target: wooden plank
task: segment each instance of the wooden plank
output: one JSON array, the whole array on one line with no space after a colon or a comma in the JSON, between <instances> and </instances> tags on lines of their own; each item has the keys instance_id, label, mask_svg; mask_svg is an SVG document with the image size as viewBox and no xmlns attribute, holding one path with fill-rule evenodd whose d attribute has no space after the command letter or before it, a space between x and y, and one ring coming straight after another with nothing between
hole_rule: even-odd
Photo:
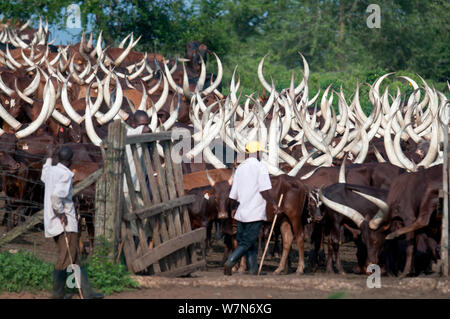
<instances>
[{"instance_id":1,"label":"wooden plank","mask_svg":"<svg viewBox=\"0 0 450 319\"><path fill-rule=\"evenodd\" d=\"M153 153L153 162L155 166L155 169L157 173L157 179L162 201L165 202L169 200L168 189L167 191L166 167L167 163L166 162L171 159L165 159L164 168L162 167L160 158L159 153L157 149L157 145L154 146ZM175 227L172 214L173 214L172 210L168 210L165 214L158 215L165 220L167 226L168 234L169 239L177 238L176 237ZM168 258L172 260L174 267L180 264L181 257L178 253Z\"/></svg>"},{"instance_id":2,"label":"wooden plank","mask_svg":"<svg viewBox=\"0 0 450 319\"><path fill-rule=\"evenodd\" d=\"M153 205L149 207L138 209L131 213L124 215L123 218L128 221L136 220L139 216L140 219L148 218L157 215L163 212L183 205L187 205L195 201L195 195L187 195L165 202Z\"/></svg>"},{"instance_id":3,"label":"wooden plank","mask_svg":"<svg viewBox=\"0 0 450 319\"><path fill-rule=\"evenodd\" d=\"M134 271L139 271L145 269L150 265L155 263L162 259L179 250L192 244L200 242L205 240L206 236L206 228L202 227L178 237L162 243L160 246L156 247L143 256L136 259L133 264Z\"/></svg>"},{"instance_id":4,"label":"wooden plank","mask_svg":"<svg viewBox=\"0 0 450 319\"><path fill-rule=\"evenodd\" d=\"M175 186L177 191L178 196L180 197L185 195L185 189L183 185L183 177L181 163L173 163L173 169L175 182ZM181 211L181 221L182 233L186 233L191 231L191 227L189 214L187 206L182 206ZM197 258L195 248L193 244L187 248L188 254L188 263L190 263ZM174 152L174 146L171 142L170 148L170 152Z\"/></svg>"},{"instance_id":5,"label":"wooden plank","mask_svg":"<svg viewBox=\"0 0 450 319\"><path fill-rule=\"evenodd\" d=\"M162 143L165 161L165 168L167 184L169 196L170 200L177 198L177 193L174 180L174 175L172 162L172 158L169 147L172 142L164 141ZM177 207L172 210L171 218L172 217L175 228L175 236L181 236L183 232L182 231L180 217L180 209L181 208ZM178 252L179 256L178 262L177 266L185 266L188 262L188 256L189 252L185 249Z\"/></svg>"},{"instance_id":6,"label":"wooden plank","mask_svg":"<svg viewBox=\"0 0 450 319\"><path fill-rule=\"evenodd\" d=\"M443 181L443 216L442 220L441 243L441 274L446 277L449 275L448 253L449 251L449 237L448 239L449 231L449 200L450 166L449 162L450 158L450 152L448 142L450 136L449 135L448 125L443 125L444 133L444 146Z\"/></svg>"},{"instance_id":7,"label":"wooden plank","mask_svg":"<svg viewBox=\"0 0 450 319\"><path fill-rule=\"evenodd\" d=\"M163 131L165 132L149 133L141 134L137 135L133 135L127 136L126 140L126 144L135 144L152 142L159 141L163 141L167 140L172 141L172 132L170 131ZM179 140L182 137L174 135L174 137L173 141Z\"/></svg>"},{"instance_id":8,"label":"wooden plank","mask_svg":"<svg viewBox=\"0 0 450 319\"><path fill-rule=\"evenodd\" d=\"M13 240L25 232L29 230L35 226L43 221L44 210L41 210L36 213L28 220L25 223L15 227L11 230L0 237L0 247L5 244ZM98 178L102 175L104 169L99 169L87 177L87 178L80 182L75 185L73 189L72 195L75 196L82 191L82 190L96 182Z\"/></svg>"},{"instance_id":9,"label":"wooden plank","mask_svg":"<svg viewBox=\"0 0 450 319\"><path fill-rule=\"evenodd\" d=\"M132 180L131 174L129 166L128 161L124 161L124 169L127 186L128 190L128 194L131 206L132 211L139 209L139 206L136 194ZM140 222L136 224L138 232L139 241L138 245L139 251L136 255L141 255L145 253L147 250L147 246L146 244L147 240L141 224L140 223ZM124 214L123 217L125 216Z\"/></svg>"},{"instance_id":10,"label":"wooden plank","mask_svg":"<svg viewBox=\"0 0 450 319\"><path fill-rule=\"evenodd\" d=\"M159 203L161 202L161 198L155 176L155 173L152 166L152 162L150 157L150 153L148 147L144 147L143 149L143 153L144 163L151 190L152 191L153 203ZM156 143L152 143L150 147L156 147Z\"/></svg>"},{"instance_id":11,"label":"wooden plank","mask_svg":"<svg viewBox=\"0 0 450 319\"><path fill-rule=\"evenodd\" d=\"M160 192L162 201L167 201L168 197L165 188L165 182L164 175L162 169L158 151L157 150L156 141L152 145L152 158L155 170L157 174L157 179L156 177L158 187ZM169 235L167 229L167 224L165 218L161 215L158 216L159 220L161 229L162 240L163 242L169 240Z\"/></svg>"},{"instance_id":12,"label":"wooden plank","mask_svg":"<svg viewBox=\"0 0 450 319\"><path fill-rule=\"evenodd\" d=\"M156 274L156 276L173 277L175 277L184 276L201 269L205 269L206 267L206 260L202 260L197 262L186 265L176 269Z\"/></svg>"},{"instance_id":13,"label":"wooden plank","mask_svg":"<svg viewBox=\"0 0 450 319\"><path fill-rule=\"evenodd\" d=\"M132 234L129 223L128 223L123 222L121 226L121 237L122 241L124 244L123 248L126 262L128 270L133 273L135 273L133 266L133 261L137 259L136 251Z\"/></svg>"},{"instance_id":14,"label":"wooden plank","mask_svg":"<svg viewBox=\"0 0 450 319\"><path fill-rule=\"evenodd\" d=\"M124 125L122 124L120 120L116 120L108 126L107 155L105 166L106 190L106 200L105 209L106 213L105 220L105 239L113 243L114 251L114 258L116 258L117 250L121 232L122 209L123 179L123 162L125 150L125 145L124 143L126 134Z\"/></svg>"},{"instance_id":15,"label":"wooden plank","mask_svg":"<svg viewBox=\"0 0 450 319\"><path fill-rule=\"evenodd\" d=\"M177 193L175 185L173 168L171 156L169 146L169 142L163 142L164 155L165 159L166 176L169 194L169 199L172 200L177 198ZM178 208L174 210L173 216L175 227L176 236L182 234L181 224L180 219L179 210Z\"/></svg>"},{"instance_id":16,"label":"wooden plank","mask_svg":"<svg viewBox=\"0 0 450 319\"><path fill-rule=\"evenodd\" d=\"M184 182L183 177L181 165L180 163L174 163L173 168L174 169L175 181L176 189L177 187L178 196L180 196L185 193L185 188L183 185ZM183 232L187 232L191 231L191 227L190 220L187 208L185 206L183 209L182 224ZM171 147L171 151L173 151L173 144Z\"/></svg>"},{"instance_id":17,"label":"wooden plank","mask_svg":"<svg viewBox=\"0 0 450 319\"><path fill-rule=\"evenodd\" d=\"M97 238L105 236L105 219L106 207L105 209L106 201L105 195L106 189L106 185L104 175L102 175L98 180L96 184L95 205L94 227L95 231L95 238ZM94 239L94 243L95 245L98 241Z\"/></svg>"}]
</instances>

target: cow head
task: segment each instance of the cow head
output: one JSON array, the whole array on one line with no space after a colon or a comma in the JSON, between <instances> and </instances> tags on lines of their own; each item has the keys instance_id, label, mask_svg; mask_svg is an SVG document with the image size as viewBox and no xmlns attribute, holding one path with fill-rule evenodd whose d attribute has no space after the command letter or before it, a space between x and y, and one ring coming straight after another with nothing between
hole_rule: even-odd
<instances>
[{"instance_id":1,"label":"cow head","mask_svg":"<svg viewBox=\"0 0 450 319\"><path fill-rule=\"evenodd\" d=\"M212 192L216 205L218 213L218 219L225 219L229 218L229 215L231 207L231 202L229 196L231 189L233 179L234 171L228 181L224 181L216 182L209 174L206 169L206 174L209 182L212 188Z\"/></svg>"},{"instance_id":2,"label":"cow head","mask_svg":"<svg viewBox=\"0 0 450 319\"><path fill-rule=\"evenodd\" d=\"M308 193L308 207L309 219L310 217L313 222L319 222L323 219L322 204L322 203L319 197L318 191L319 190L315 189L309 192Z\"/></svg>"},{"instance_id":3,"label":"cow head","mask_svg":"<svg viewBox=\"0 0 450 319\"><path fill-rule=\"evenodd\" d=\"M200 74L201 68L201 60L202 58L204 62L206 65L207 55L208 49L206 45L201 43L198 41L193 41L186 44L186 58L190 60L188 64L188 66L192 68L195 72L195 73Z\"/></svg>"}]
</instances>

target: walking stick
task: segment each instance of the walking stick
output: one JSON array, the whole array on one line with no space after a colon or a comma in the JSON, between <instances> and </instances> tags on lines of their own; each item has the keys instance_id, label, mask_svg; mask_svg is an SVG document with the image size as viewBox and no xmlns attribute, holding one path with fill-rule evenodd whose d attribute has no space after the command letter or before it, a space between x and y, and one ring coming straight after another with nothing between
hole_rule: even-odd
<instances>
[{"instance_id":1,"label":"walking stick","mask_svg":"<svg viewBox=\"0 0 450 319\"><path fill-rule=\"evenodd\" d=\"M72 265L74 264L73 261L70 250L69 245L69 244L65 228L64 223L63 224L61 220L61 222L63 227L65 239L67 249L69 256L70 261ZM75 274L75 279L79 293L81 299L84 299L81 289L81 286L79 282L77 274Z\"/></svg>"},{"instance_id":2,"label":"walking stick","mask_svg":"<svg viewBox=\"0 0 450 319\"><path fill-rule=\"evenodd\" d=\"M274 220L273 220L271 228L268 239L267 240L263 254L259 267L258 271L258 275L260 275L264 259L268 248L271 237L277 218L278 214L275 214ZM284 194L281 194L278 204L278 207L280 207L283 197Z\"/></svg>"}]
</instances>

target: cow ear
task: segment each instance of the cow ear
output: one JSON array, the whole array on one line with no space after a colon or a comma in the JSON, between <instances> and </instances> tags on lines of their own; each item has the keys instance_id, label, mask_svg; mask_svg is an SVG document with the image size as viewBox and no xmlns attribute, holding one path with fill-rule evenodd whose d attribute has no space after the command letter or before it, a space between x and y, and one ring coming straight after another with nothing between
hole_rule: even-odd
<instances>
[{"instance_id":1,"label":"cow ear","mask_svg":"<svg viewBox=\"0 0 450 319\"><path fill-rule=\"evenodd\" d=\"M203 195L206 200L209 200L210 197L214 195L213 194L211 191L207 190L203 192Z\"/></svg>"}]
</instances>

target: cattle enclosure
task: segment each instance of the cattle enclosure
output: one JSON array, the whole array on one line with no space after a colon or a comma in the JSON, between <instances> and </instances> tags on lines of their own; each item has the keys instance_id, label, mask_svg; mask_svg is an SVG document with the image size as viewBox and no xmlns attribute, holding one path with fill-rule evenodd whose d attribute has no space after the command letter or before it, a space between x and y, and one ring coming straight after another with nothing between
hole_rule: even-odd
<instances>
[{"instance_id":1,"label":"cattle enclosure","mask_svg":"<svg viewBox=\"0 0 450 319\"><path fill-rule=\"evenodd\" d=\"M112 244L113 250L110 255L117 261L123 252L129 271L133 273L140 272L169 276L185 275L204 267L206 263L204 254L199 256L193 248L194 244L204 242L207 230L203 227L192 232L186 205L193 202L193 195L184 195L183 178L180 164L172 161L171 154L173 146L171 132L164 132L135 136L126 136L125 127L119 120L110 124L108 139L103 147L105 162L103 168L99 169L75 185L73 191L74 196L95 183L95 217L93 222L95 227L95 243L102 237ZM43 221L43 210L40 210L24 222L0 236L0 247L29 231ZM125 152L126 144L130 147L134 163L130 165L126 159ZM157 147L157 141L161 144L164 154L164 160L162 164ZM127 186L127 197L124 192L124 180ZM134 178L130 173L134 169ZM137 179L133 183L132 178Z\"/></svg>"}]
</instances>

